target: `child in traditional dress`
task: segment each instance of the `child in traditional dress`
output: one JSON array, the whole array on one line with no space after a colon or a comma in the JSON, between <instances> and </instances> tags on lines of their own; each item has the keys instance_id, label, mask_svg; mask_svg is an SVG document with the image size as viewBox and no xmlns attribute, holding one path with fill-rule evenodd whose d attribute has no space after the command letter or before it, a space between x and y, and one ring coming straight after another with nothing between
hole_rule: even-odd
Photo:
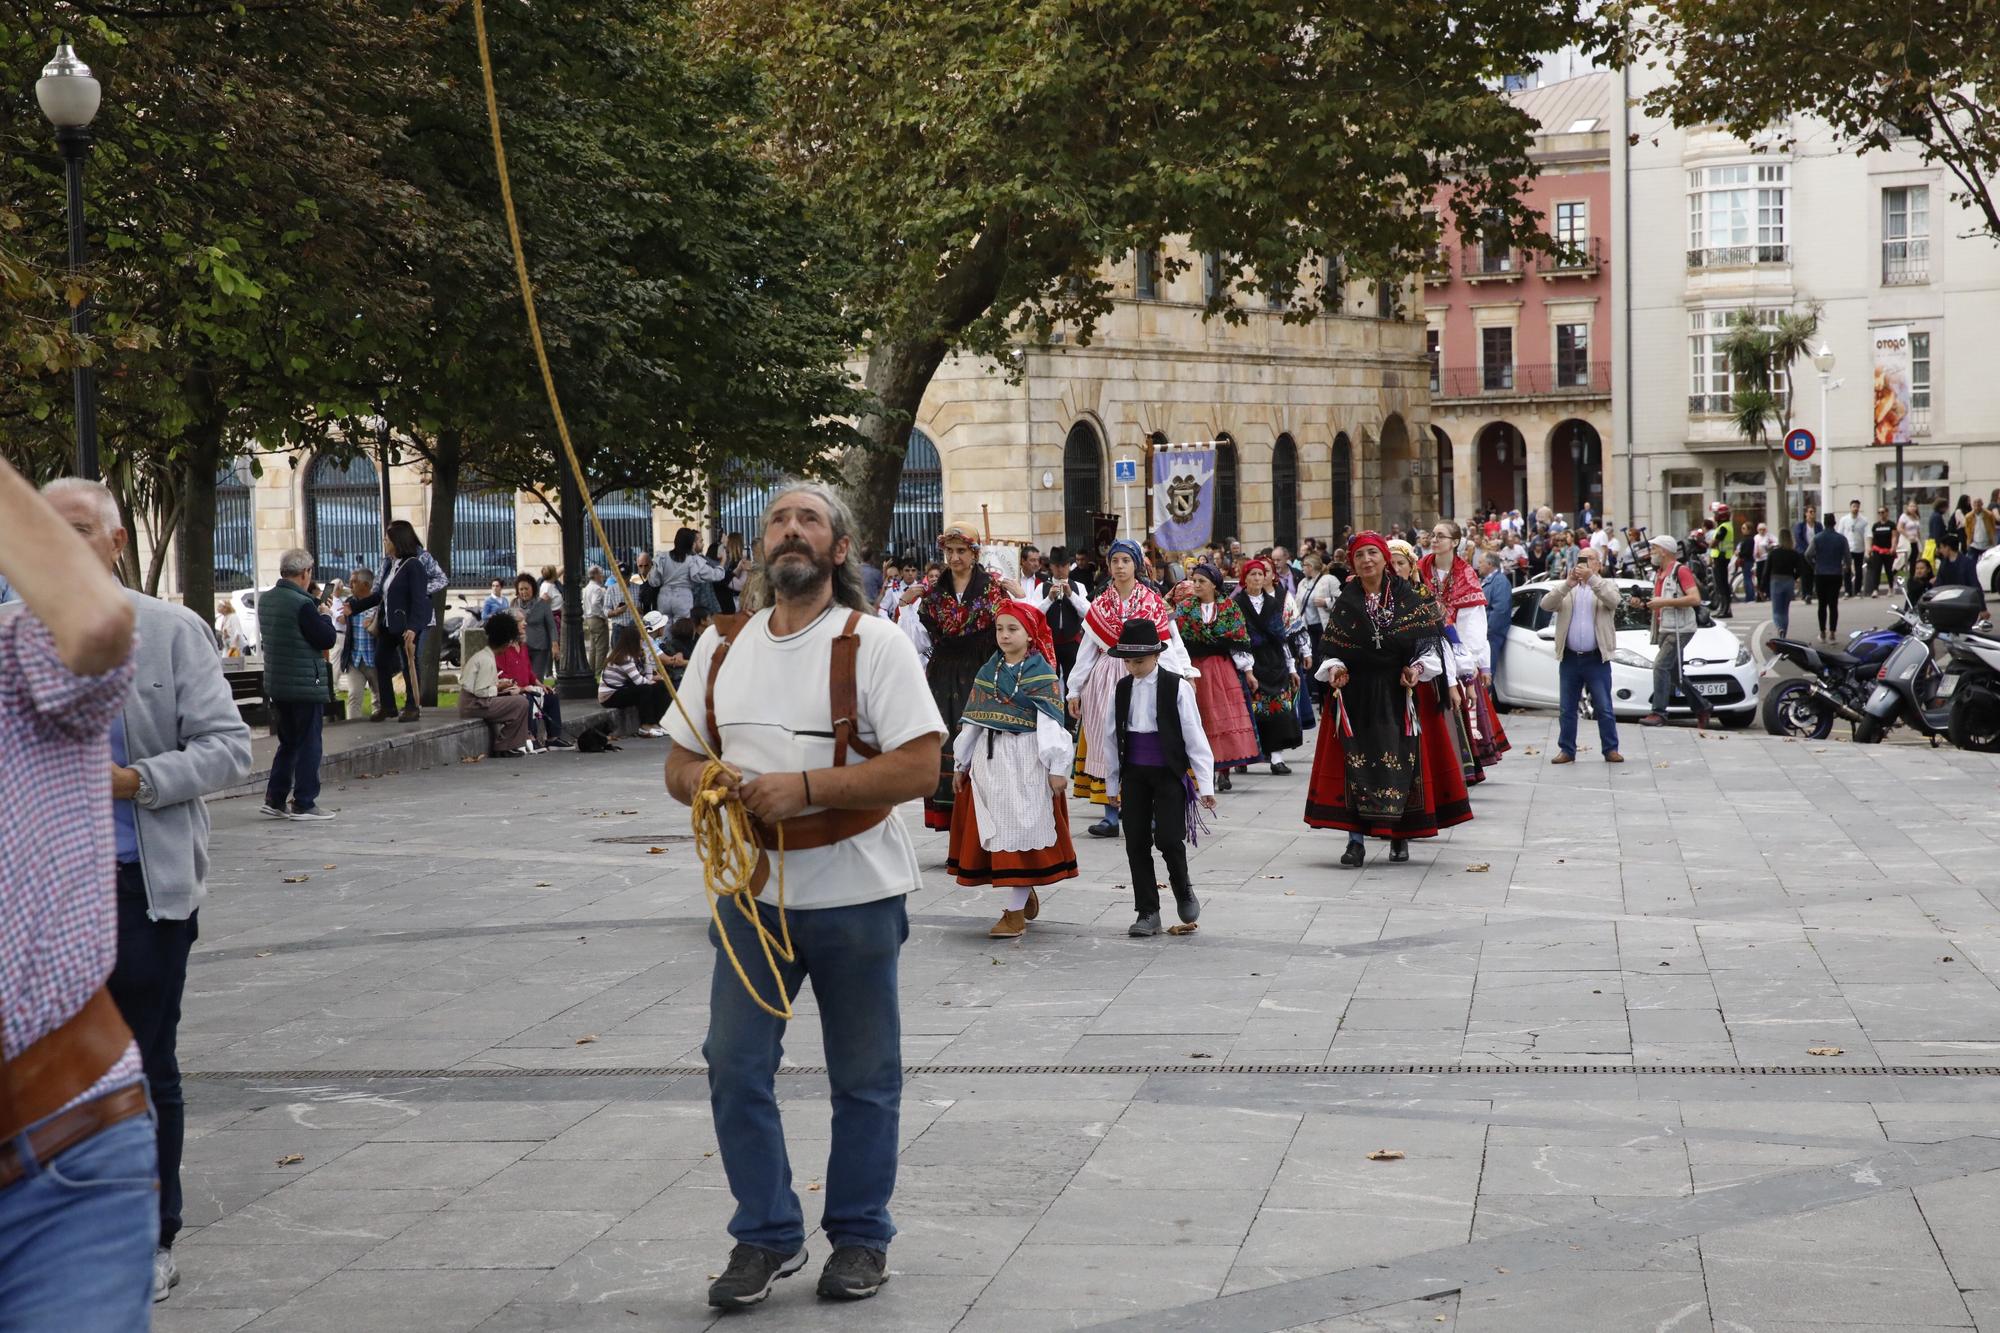
<instances>
[{"instance_id":1,"label":"child in traditional dress","mask_svg":"<svg viewBox=\"0 0 2000 1333\"><path fill-rule=\"evenodd\" d=\"M976 673L954 746L955 789L947 868L964 885L994 885L1010 891L1006 908L988 935L996 939L1019 938L1041 909L1036 887L1075 877L1078 872L1069 832L1065 793L1074 752L1054 663L1055 651L1046 619L1035 605L1016 600L1003 603L993 618L998 651Z\"/></svg>"},{"instance_id":2,"label":"child in traditional dress","mask_svg":"<svg viewBox=\"0 0 2000 1333\"><path fill-rule=\"evenodd\" d=\"M1121 660L1128 675L1115 686L1112 713L1114 744L1108 748L1106 787L1109 804L1120 810L1137 915L1127 934L1136 937L1157 936L1161 930L1159 892L1151 851L1157 846L1166 864L1181 923L1193 926L1202 907L1191 886L1186 851L1197 800L1205 810L1215 808L1213 759L1190 681L1160 666L1162 645L1159 627L1147 618L1126 619L1110 655Z\"/></svg>"}]
</instances>

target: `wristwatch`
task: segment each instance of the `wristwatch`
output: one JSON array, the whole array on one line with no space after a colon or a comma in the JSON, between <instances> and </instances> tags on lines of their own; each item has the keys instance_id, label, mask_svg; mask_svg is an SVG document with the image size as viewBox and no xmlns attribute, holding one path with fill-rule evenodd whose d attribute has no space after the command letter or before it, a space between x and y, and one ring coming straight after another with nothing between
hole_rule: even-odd
<instances>
[{"instance_id":1,"label":"wristwatch","mask_svg":"<svg viewBox=\"0 0 2000 1333\"><path fill-rule=\"evenodd\" d=\"M139 771L138 786L134 799L136 805L151 807L156 797L156 790L143 771Z\"/></svg>"}]
</instances>

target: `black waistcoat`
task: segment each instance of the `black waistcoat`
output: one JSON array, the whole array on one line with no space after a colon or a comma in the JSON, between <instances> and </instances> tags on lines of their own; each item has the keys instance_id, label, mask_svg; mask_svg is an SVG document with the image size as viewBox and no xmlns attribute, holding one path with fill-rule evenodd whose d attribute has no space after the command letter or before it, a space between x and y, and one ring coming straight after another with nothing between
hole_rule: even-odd
<instances>
[{"instance_id":1,"label":"black waistcoat","mask_svg":"<svg viewBox=\"0 0 2000 1333\"><path fill-rule=\"evenodd\" d=\"M1176 773L1184 772L1191 767L1187 754L1178 707L1178 695L1183 682L1177 674L1158 666L1145 682L1158 690L1157 703L1158 736L1167 768ZM1121 769L1131 764L1128 719L1135 678L1128 675L1115 686L1114 718Z\"/></svg>"}]
</instances>

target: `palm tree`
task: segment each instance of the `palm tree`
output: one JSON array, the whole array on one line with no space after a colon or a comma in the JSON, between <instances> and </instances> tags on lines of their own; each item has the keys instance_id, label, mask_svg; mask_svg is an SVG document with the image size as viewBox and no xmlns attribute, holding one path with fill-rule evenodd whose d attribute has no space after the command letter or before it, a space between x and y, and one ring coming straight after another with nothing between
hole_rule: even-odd
<instances>
[{"instance_id":1,"label":"palm tree","mask_svg":"<svg viewBox=\"0 0 2000 1333\"><path fill-rule=\"evenodd\" d=\"M1737 431L1765 454L1773 504L1771 513L1778 532L1790 527L1788 482L1781 443L1791 430L1795 387L1791 367L1802 358L1809 358L1822 311L1816 302L1801 312L1784 312L1767 328L1753 308L1737 310L1721 346L1733 375L1732 418Z\"/></svg>"}]
</instances>

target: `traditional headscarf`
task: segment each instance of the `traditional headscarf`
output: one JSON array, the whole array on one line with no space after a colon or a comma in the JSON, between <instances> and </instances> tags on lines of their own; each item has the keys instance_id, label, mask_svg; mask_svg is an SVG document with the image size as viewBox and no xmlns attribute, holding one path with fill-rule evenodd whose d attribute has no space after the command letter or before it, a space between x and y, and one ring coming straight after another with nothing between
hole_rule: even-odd
<instances>
[{"instance_id":1,"label":"traditional headscarf","mask_svg":"<svg viewBox=\"0 0 2000 1333\"><path fill-rule=\"evenodd\" d=\"M940 549L947 543L955 540L962 542L976 551L981 547L981 536L978 528L968 520L961 519L948 524L941 533L938 539Z\"/></svg>"},{"instance_id":2,"label":"traditional headscarf","mask_svg":"<svg viewBox=\"0 0 2000 1333\"><path fill-rule=\"evenodd\" d=\"M1247 574L1253 569L1263 569L1268 581L1275 581L1275 575L1271 562L1259 557L1245 561L1239 568L1239 578L1247 581Z\"/></svg>"},{"instance_id":3,"label":"traditional headscarf","mask_svg":"<svg viewBox=\"0 0 2000 1333\"><path fill-rule=\"evenodd\" d=\"M1031 651L1040 653L1046 661L1053 663L1056 659L1052 636L1043 612L1034 604L1019 600L1008 600L1001 603L994 612L995 617L1008 616L1020 622L1027 633Z\"/></svg>"},{"instance_id":4,"label":"traditional headscarf","mask_svg":"<svg viewBox=\"0 0 2000 1333\"><path fill-rule=\"evenodd\" d=\"M1415 547L1410 543L1400 538L1389 540L1387 544L1390 554L1399 554L1407 558L1414 567L1418 560L1418 554Z\"/></svg>"},{"instance_id":5,"label":"traditional headscarf","mask_svg":"<svg viewBox=\"0 0 2000 1333\"><path fill-rule=\"evenodd\" d=\"M1350 541L1347 548L1348 561L1351 569L1355 552L1362 547L1372 547L1379 551L1386 565L1389 561L1392 555L1388 541L1375 531L1367 531L1355 535Z\"/></svg>"},{"instance_id":6,"label":"traditional headscarf","mask_svg":"<svg viewBox=\"0 0 2000 1333\"><path fill-rule=\"evenodd\" d=\"M1144 567L1145 561L1144 553L1136 542L1129 539L1119 539L1113 542L1106 554L1106 566L1111 558L1121 553L1128 555L1134 561L1135 571Z\"/></svg>"},{"instance_id":7,"label":"traditional headscarf","mask_svg":"<svg viewBox=\"0 0 2000 1333\"><path fill-rule=\"evenodd\" d=\"M1219 598L1223 593L1225 588L1223 577L1212 564L1202 563L1194 566L1189 572L1190 579L1195 576L1199 576L1207 578L1216 590Z\"/></svg>"}]
</instances>

